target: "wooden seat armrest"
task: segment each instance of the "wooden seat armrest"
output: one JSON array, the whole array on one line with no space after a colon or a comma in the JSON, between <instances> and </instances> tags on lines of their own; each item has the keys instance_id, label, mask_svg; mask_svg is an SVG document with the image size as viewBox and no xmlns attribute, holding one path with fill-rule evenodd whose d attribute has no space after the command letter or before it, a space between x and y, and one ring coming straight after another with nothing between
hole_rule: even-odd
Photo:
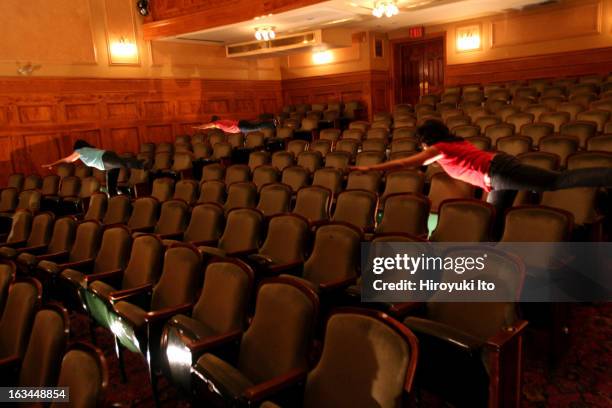
<instances>
[{"instance_id":1,"label":"wooden seat armrest","mask_svg":"<svg viewBox=\"0 0 612 408\"><path fill-rule=\"evenodd\" d=\"M356 283L357 279L357 277L352 277L350 278L343 278L333 281L326 282L324 283L320 283L319 286L322 290L326 291L330 291L350 286L351 285Z\"/></svg>"},{"instance_id":2,"label":"wooden seat armrest","mask_svg":"<svg viewBox=\"0 0 612 408\"><path fill-rule=\"evenodd\" d=\"M162 234L158 234L158 237L163 240L166 239L172 240L176 240L181 241L183 237L183 232L176 232L174 233Z\"/></svg>"},{"instance_id":3,"label":"wooden seat armrest","mask_svg":"<svg viewBox=\"0 0 612 408\"><path fill-rule=\"evenodd\" d=\"M86 269L92 267L94 262L94 258L90 258L83 260L74 262L64 263L60 265L61 269L72 269L81 270Z\"/></svg>"},{"instance_id":4,"label":"wooden seat armrest","mask_svg":"<svg viewBox=\"0 0 612 408\"><path fill-rule=\"evenodd\" d=\"M307 376L307 371L303 369L293 369L287 373L267 381L248 388L244 391L243 396L250 404L264 400L281 391L304 381Z\"/></svg>"},{"instance_id":5,"label":"wooden seat armrest","mask_svg":"<svg viewBox=\"0 0 612 408\"><path fill-rule=\"evenodd\" d=\"M511 341L516 337L522 335L522 333L525 329L528 324L528 322L524 320L521 320L516 322L511 326L502 330L492 337L485 342L485 347L489 348L493 348L495 350L499 350L504 347L504 345Z\"/></svg>"},{"instance_id":6,"label":"wooden seat armrest","mask_svg":"<svg viewBox=\"0 0 612 408\"><path fill-rule=\"evenodd\" d=\"M38 261L47 260L52 260L60 258L64 256L67 256L69 252L67 251L61 251L54 253L41 255L37 257Z\"/></svg>"},{"instance_id":7,"label":"wooden seat armrest","mask_svg":"<svg viewBox=\"0 0 612 408\"><path fill-rule=\"evenodd\" d=\"M116 279L122 277L124 272L122 269L115 270L104 272L93 274L86 275L84 278L87 284L96 281L101 280L99 281L104 281L112 279Z\"/></svg>"},{"instance_id":8,"label":"wooden seat armrest","mask_svg":"<svg viewBox=\"0 0 612 408\"><path fill-rule=\"evenodd\" d=\"M146 284L141 286L129 289L112 292L109 296L110 300L114 303L120 301L124 301L132 297L152 292L153 284Z\"/></svg>"},{"instance_id":9,"label":"wooden seat armrest","mask_svg":"<svg viewBox=\"0 0 612 408\"><path fill-rule=\"evenodd\" d=\"M187 303L181 305L154 311L149 311L145 317L145 321L150 324L151 323L166 320L177 314L181 314L185 313L189 311L193 308L194 304L192 303Z\"/></svg>"},{"instance_id":10,"label":"wooden seat armrest","mask_svg":"<svg viewBox=\"0 0 612 408\"><path fill-rule=\"evenodd\" d=\"M214 348L222 345L226 345L241 339L243 333L241 329L228 333L216 336L207 337L199 341L188 343L187 346L190 350L192 354L192 356L196 354L201 355Z\"/></svg>"}]
</instances>

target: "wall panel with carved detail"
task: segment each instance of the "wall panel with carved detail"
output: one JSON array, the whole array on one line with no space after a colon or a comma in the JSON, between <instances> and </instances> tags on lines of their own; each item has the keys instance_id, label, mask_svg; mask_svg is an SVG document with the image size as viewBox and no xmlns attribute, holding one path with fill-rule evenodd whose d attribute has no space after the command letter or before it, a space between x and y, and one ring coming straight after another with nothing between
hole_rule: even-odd
<instances>
[{"instance_id":1,"label":"wall panel with carved detail","mask_svg":"<svg viewBox=\"0 0 612 408\"><path fill-rule=\"evenodd\" d=\"M75 140L82 139L102 148L119 152L138 151L141 142L172 141L177 134L192 133L192 126L208 121L213 114L220 114L225 118L250 119L264 112L277 112L282 104L281 81L248 81L181 79L141 79L119 80L112 79L24 78L0 77L0 185L5 183L7 175L13 172L43 172L39 165L56 160L61 156L69 153Z\"/></svg>"}]
</instances>

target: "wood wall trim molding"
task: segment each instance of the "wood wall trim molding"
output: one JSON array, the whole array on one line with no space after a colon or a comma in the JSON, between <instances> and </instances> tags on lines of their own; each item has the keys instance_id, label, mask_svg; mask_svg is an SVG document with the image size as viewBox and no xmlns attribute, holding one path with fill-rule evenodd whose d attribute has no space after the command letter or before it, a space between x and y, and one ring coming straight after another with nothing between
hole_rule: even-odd
<instances>
[{"instance_id":1,"label":"wood wall trim molding","mask_svg":"<svg viewBox=\"0 0 612 408\"><path fill-rule=\"evenodd\" d=\"M475 83L486 83L552 77L573 76L596 73L607 74L612 71L612 47L601 48L541 55L464 64L446 65L445 84L448 86Z\"/></svg>"},{"instance_id":2,"label":"wood wall trim molding","mask_svg":"<svg viewBox=\"0 0 612 408\"><path fill-rule=\"evenodd\" d=\"M271 13L275 14L320 3L325 0L269 0L260 2L251 0L190 0L188 5L181 5L182 1L151 1L152 21L143 25L144 40L151 40L163 38L246 21Z\"/></svg>"},{"instance_id":3,"label":"wood wall trim molding","mask_svg":"<svg viewBox=\"0 0 612 408\"><path fill-rule=\"evenodd\" d=\"M214 80L186 79L124 79L0 77L0 185L4 185L7 175L14 172L33 173L44 173L40 166L70 152L75 139L82 138L101 148L121 152L138 150L141 143L151 141L157 142L174 140L178 134L193 133L192 126L209 121L213 114L227 118L244 119L255 118L258 113L280 111L282 97L280 81Z\"/></svg>"}]
</instances>

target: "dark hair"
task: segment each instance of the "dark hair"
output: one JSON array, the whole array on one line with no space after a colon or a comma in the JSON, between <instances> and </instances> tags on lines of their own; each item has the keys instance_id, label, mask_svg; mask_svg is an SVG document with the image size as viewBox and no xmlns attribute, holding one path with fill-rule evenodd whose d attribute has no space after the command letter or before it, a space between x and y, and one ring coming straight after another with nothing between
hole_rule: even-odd
<instances>
[{"instance_id":1,"label":"dark hair","mask_svg":"<svg viewBox=\"0 0 612 408\"><path fill-rule=\"evenodd\" d=\"M447 126L438 120L433 119L429 119L422 125L417 128L417 136L420 142L425 144L431 146L439 142L458 142L464 140L462 138L451 134Z\"/></svg>"},{"instance_id":2,"label":"dark hair","mask_svg":"<svg viewBox=\"0 0 612 408\"><path fill-rule=\"evenodd\" d=\"M75 150L86 147L94 147L82 139L77 139L79 140L76 140L73 146L73 150Z\"/></svg>"}]
</instances>

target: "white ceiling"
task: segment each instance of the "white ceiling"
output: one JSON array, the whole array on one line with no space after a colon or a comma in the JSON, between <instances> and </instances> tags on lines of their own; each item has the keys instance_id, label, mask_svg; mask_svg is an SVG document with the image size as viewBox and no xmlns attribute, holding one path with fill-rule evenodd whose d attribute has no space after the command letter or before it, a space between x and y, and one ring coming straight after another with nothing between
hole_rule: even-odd
<instances>
[{"instance_id":1,"label":"white ceiling","mask_svg":"<svg viewBox=\"0 0 612 408\"><path fill-rule=\"evenodd\" d=\"M497 13L513 9L519 9L527 5L541 3L545 0L399 0L400 14L390 18L376 18L371 15L374 0L330 0L310 6L278 14L270 15L239 23L172 37L166 40L192 41L221 44L228 44L254 40L254 28L262 26L274 26L278 36L311 29L342 26L386 32L402 27L443 23Z\"/></svg>"}]
</instances>

